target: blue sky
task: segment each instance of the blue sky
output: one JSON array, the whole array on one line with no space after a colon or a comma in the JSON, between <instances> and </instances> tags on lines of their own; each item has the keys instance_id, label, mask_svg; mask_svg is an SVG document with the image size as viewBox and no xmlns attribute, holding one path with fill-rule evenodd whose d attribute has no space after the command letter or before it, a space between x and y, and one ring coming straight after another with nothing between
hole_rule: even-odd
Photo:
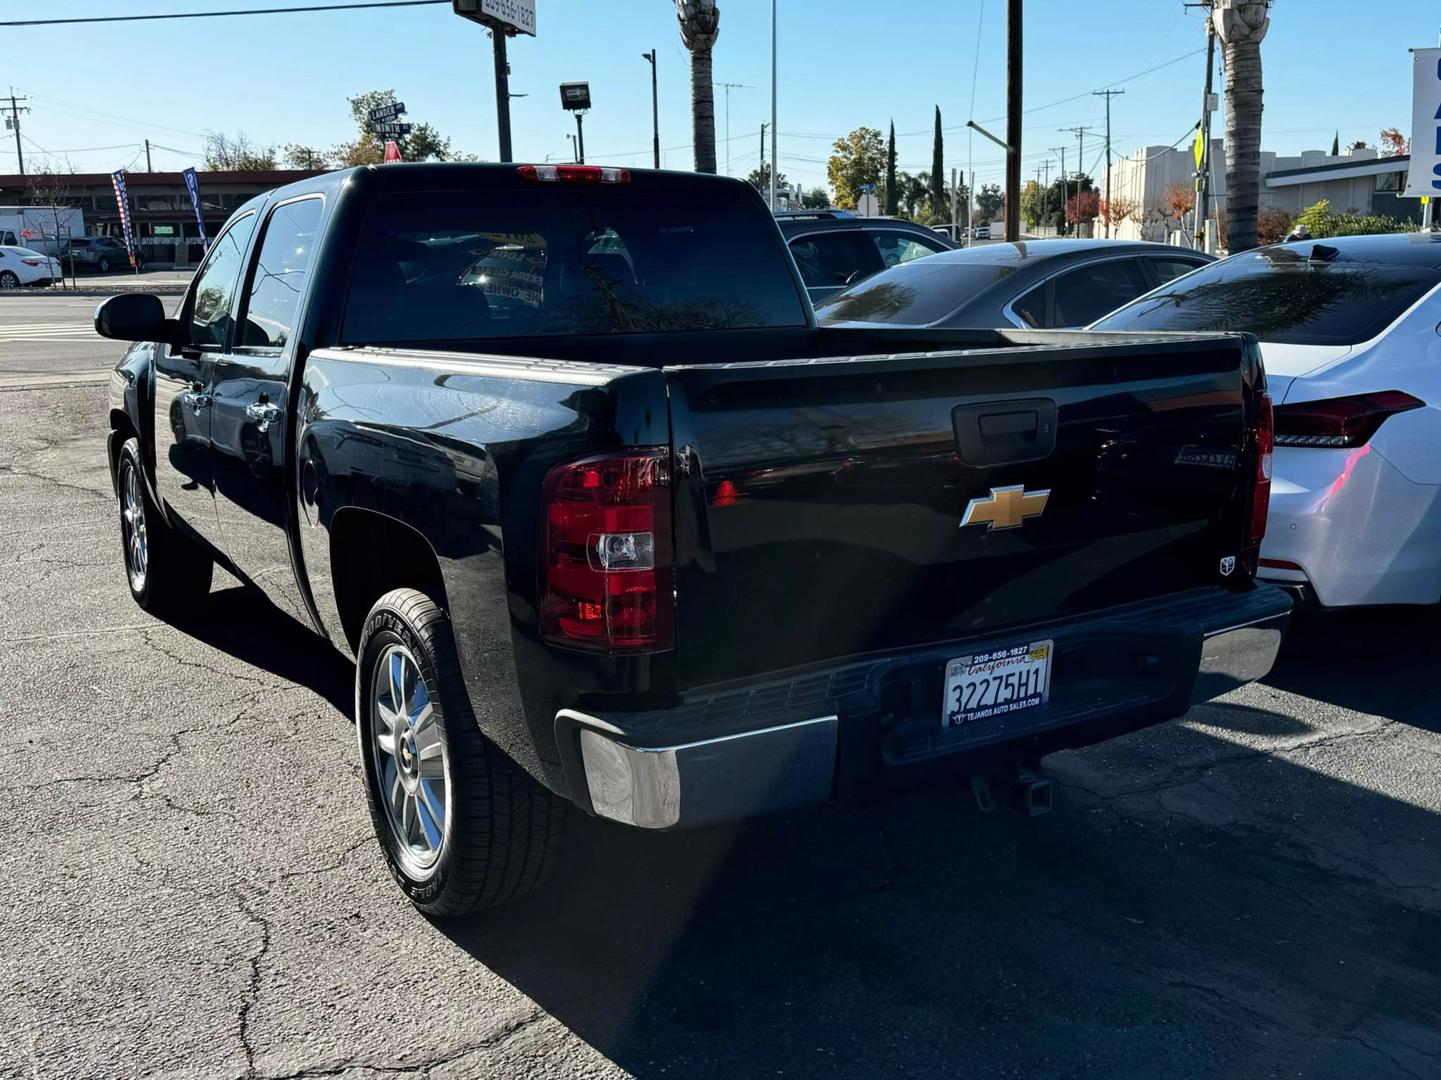
<instances>
[{"instance_id":1,"label":"blue sky","mask_svg":"<svg viewBox=\"0 0 1441 1080\"><path fill-rule=\"evenodd\" d=\"M145 167L133 144L152 139L156 169L194 164L208 130L243 131L258 143L331 145L352 136L345 96L372 88L394 88L410 109L409 119L434 123L459 149L495 158L494 89L488 36L441 5L408 9L0 30L9 62L2 78L32 99L23 120L27 166L68 161L78 172ZM1001 180L999 151L979 137L968 147L967 116L1002 131L1005 87L1004 0L892 5L843 0L780 0L780 171L793 181L822 184L831 141L862 124L884 129L895 119L902 168L929 169L933 106L943 109L946 166L965 169L972 156L981 183ZM1091 170L1101 149L1104 105L1088 92L1111 84L1127 92L1113 101L1113 140L1118 153L1177 141L1195 121L1204 71L1202 17L1176 0L1026 0L1025 176L1064 142L1072 170L1076 140L1057 129L1087 124L1086 167ZM669 0L537 0L539 37L511 41L512 91L531 95L513 102L512 119L517 160L569 159L572 122L558 107L558 82L583 78L591 83L594 108L586 119L587 159L618 164L650 164L650 70L640 53L658 48L664 163L691 167L688 63ZM1278 0L1262 53L1267 85L1263 148L1283 153L1329 147L1333 131L1374 144L1380 127L1409 125L1409 47L1435 44L1438 18L1410 0ZM742 175L757 164L760 122L769 119L769 0L721 0L721 30L714 59L714 80L754 86L730 91L730 143L726 143L723 90L716 90L720 165ZM276 6L301 0L0 0L0 18L51 17ZM0 172L14 172L13 139L0 130Z\"/></svg>"}]
</instances>

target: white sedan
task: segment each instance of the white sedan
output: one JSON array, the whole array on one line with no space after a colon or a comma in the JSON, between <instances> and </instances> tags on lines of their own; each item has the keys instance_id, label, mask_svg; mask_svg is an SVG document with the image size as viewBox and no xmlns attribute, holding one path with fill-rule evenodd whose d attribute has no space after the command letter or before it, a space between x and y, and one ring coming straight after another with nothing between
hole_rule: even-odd
<instances>
[{"instance_id":1,"label":"white sedan","mask_svg":"<svg viewBox=\"0 0 1441 1080\"><path fill-rule=\"evenodd\" d=\"M1275 417L1275 450L1267 532L1260 551L1259 577L1298 589L1322 605L1435 604L1441 601L1441 235L1414 233L1310 240L1261 248L1217 262L1178 279L1099 320L1093 330L1236 330L1253 332L1259 340Z\"/></svg>"},{"instance_id":2,"label":"white sedan","mask_svg":"<svg viewBox=\"0 0 1441 1080\"><path fill-rule=\"evenodd\" d=\"M62 271L57 259L21 246L0 246L0 290L9 290L28 285L45 285L61 278Z\"/></svg>"}]
</instances>

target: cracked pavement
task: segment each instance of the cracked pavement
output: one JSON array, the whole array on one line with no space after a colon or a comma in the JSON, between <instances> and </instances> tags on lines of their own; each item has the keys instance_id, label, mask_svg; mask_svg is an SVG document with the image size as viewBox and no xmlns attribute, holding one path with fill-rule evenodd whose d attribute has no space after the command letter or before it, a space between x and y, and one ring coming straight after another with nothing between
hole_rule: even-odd
<instances>
[{"instance_id":1,"label":"cracked pavement","mask_svg":"<svg viewBox=\"0 0 1441 1080\"><path fill-rule=\"evenodd\" d=\"M1010 812L981 817L964 791L677 836L643 836L587 820L573 823L561 872L541 897L459 925L429 924L400 899L371 838L346 709L352 672L331 650L221 574L203 611L183 627L150 620L127 598L102 446L104 386L93 384L0 392L0 497L9 527L0 540L0 601L4 606L0 811L12 825L0 862L0 1076L293 1078L915 1076L1432 1077L1441 1071L1441 709L1431 682L1441 640L1441 615L1384 611L1304 620L1272 677L1169 724L1045 762L1058 784L1056 811L1032 822Z\"/></svg>"}]
</instances>

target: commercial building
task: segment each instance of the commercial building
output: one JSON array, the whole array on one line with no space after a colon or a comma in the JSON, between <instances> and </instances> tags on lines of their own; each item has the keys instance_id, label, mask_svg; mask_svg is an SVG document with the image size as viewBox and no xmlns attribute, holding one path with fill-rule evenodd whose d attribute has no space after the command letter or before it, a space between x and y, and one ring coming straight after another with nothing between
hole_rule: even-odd
<instances>
[{"instance_id":1,"label":"commercial building","mask_svg":"<svg viewBox=\"0 0 1441 1080\"><path fill-rule=\"evenodd\" d=\"M1410 156L1381 157L1376 148L1358 148L1334 155L1316 149L1285 157L1262 151L1260 207L1279 209L1293 215L1325 198L1335 211L1386 215L1402 220L1421 220L1420 201L1400 197ZM1135 215L1112 226L1113 237L1164 241L1179 222L1167 212L1166 191L1174 185L1193 191L1196 170L1191 146L1179 148L1148 147L1112 161L1110 188L1119 202L1135 207ZM1211 216L1226 206L1225 159L1223 139L1211 140L1212 181ZM1105 198L1108 192L1105 175L1096 178ZM1188 233L1193 224L1188 216L1184 226Z\"/></svg>"},{"instance_id":2,"label":"commercial building","mask_svg":"<svg viewBox=\"0 0 1441 1080\"><path fill-rule=\"evenodd\" d=\"M150 265L192 265L202 257L199 228L183 175L177 172L126 173L126 185L132 224L141 255ZM87 235L123 235L121 219L111 176L107 173L65 174L0 175L0 205L59 205L79 208ZM206 236L213 238L234 210L259 193L317 173L305 170L266 170L262 171L202 171L197 174Z\"/></svg>"}]
</instances>

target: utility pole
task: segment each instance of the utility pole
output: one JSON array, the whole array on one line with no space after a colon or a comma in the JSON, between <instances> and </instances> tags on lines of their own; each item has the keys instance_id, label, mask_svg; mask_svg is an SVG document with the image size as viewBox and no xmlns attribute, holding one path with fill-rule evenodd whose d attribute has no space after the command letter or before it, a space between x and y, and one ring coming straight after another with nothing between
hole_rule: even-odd
<instances>
[{"instance_id":1,"label":"utility pole","mask_svg":"<svg viewBox=\"0 0 1441 1080\"><path fill-rule=\"evenodd\" d=\"M1210 137L1212 109L1215 42L1214 24L1208 16L1206 20L1207 52L1206 72L1203 95L1203 108L1201 122L1202 158L1198 165L1198 196L1196 202L1196 212L1194 242L1197 249L1204 247L1211 189L1211 141Z\"/></svg>"},{"instance_id":2,"label":"utility pole","mask_svg":"<svg viewBox=\"0 0 1441 1080\"><path fill-rule=\"evenodd\" d=\"M1112 155L1111 140L1111 98L1116 95L1125 94L1124 90L1107 89L1100 91L1093 92L1093 96L1104 96L1106 104L1106 128L1105 143L1106 163L1105 186L1106 198L1110 200L1111 166ZM1105 215L1105 237L1110 238L1110 220L1109 215Z\"/></svg>"},{"instance_id":3,"label":"utility pole","mask_svg":"<svg viewBox=\"0 0 1441 1080\"><path fill-rule=\"evenodd\" d=\"M507 33L498 26L493 26L490 31L493 41L500 161L507 164L513 160L512 150L509 102L511 97L508 87L509 69L506 44Z\"/></svg>"},{"instance_id":4,"label":"utility pole","mask_svg":"<svg viewBox=\"0 0 1441 1080\"><path fill-rule=\"evenodd\" d=\"M765 135L769 124L762 122L760 130L760 160L758 176L762 184L766 184L766 156Z\"/></svg>"},{"instance_id":5,"label":"utility pole","mask_svg":"<svg viewBox=\"0 0 1441 1080\"><path fill-rule=\"evenodd\" d=\"M1084 135L1094 129L1082 126L1058 129L1064 132L1068 131L1076 134L1078 141L1077 191L1078 207L1079 211L1079 198L1082 192L1082 184L1084 175ZM1079 226L1079 216L1075 225Z\"/></svg>"},{"instance_id":6,"label":"utility pole","mask_svg":"<svg viewBox=\"0 0 1441 1080\"><path fill-rule=\"evenodd\" d=\"M1020 237L1021 144L1022 136L1022 33L1023 29L1022 0L1008 0L1007 31L1007 113L1005 240L1016 243Z\"/></svg>"},{"instance_id":7,"label":"utility pole","mask_svg":"<svg viewBox=\"0 0 1441 1080\"><path fill-rule=\"evenodd\" d=\"M147 137L144 142L145 153L148 173L153 172L153 168L151 156L151 150L150 141Z\"/></svg>"},{"instance_id":8,"label":"utility pole","mask_svg":"<svg viewBox=\"0 0 1441 1080\"><path fill-rule=\"evenodd\" d=\"M18 98L11 86L9 98L9 118L14 132L19 174L24 175L25 171L21 141L21 133L20 112L30 112L29 106L21 106L20 103L29 100L22 97Z\"/></svg>"},{"instance_id":9,"label":"utility pole","mask_svg":"<svg viewBox=\"0 0 1441 1080\"><path fill-rule=\"evenodd\" d=\"M658 128L658 96L657 73L657 51L653 49L641 55L649 62L652 68L653 141L653 168L660 170L660 152Z\"/></svg>"},{"instance_id":10,"label":"utility pole","mask_svg":"<svg viewBox=\"0 0 1441 1080\"><path fill-rule=\"evenodd\" d=\"M726 140L726 174L731 176L730 136L729 119L729 91L734 88L756 88L752 85L727 82L719 84L724 88L725 112L726 126L725 124Z\"/></svg>"},{"instance_id":11,"label":"utility pole","mask_svg":"<svg viewBox=\"0 0 1441 1080\"><path fill-rule=\"evenodd\" d=\"M579 110L574 113L577 127L576 146L577 162L581 164L585 164L585 155L583 137L583 118L584 110Z\"/></svg>"},{"instance_id":12,"label":"utility pole","mask_svg":"<svg viewBox=\"0 0 1441 1080\"><path fill-rule=\"evenodd\" d=\"M1042 222L1046 220L1047 214L1049 207L1049 174L1051 166L1050 158L1047 158L1044 162L1044 175L1045 179L1042 183ZM1062 215L1064 218L1064 203L1062 206Z\"/></svg>"},{"instance_id":13,"label":"utility pole","mask_svg":"<svg viewBox=\"0 0 1441 1080\"><path fill-rule=\"evenodd\" d=\"M1065 163L1065 146L1048 148L1052 152L1057 152L1060 156L1060 171L1059 176L1062 188L1061 197L1061 204L1062 208L1060 232L1064 235L1065 225L1065 210L1068 200Z\"/></svg>"}]
</instances>

